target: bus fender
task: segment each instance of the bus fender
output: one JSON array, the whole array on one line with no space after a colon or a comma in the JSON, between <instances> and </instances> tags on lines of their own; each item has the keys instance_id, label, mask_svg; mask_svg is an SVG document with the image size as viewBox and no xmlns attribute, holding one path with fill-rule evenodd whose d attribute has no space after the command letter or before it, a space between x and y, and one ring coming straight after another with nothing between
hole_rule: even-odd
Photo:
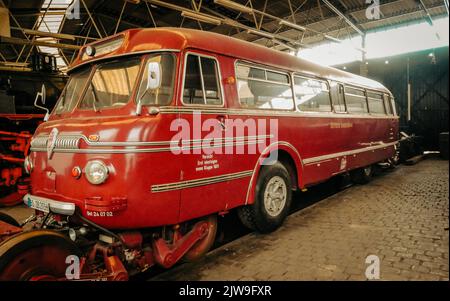
<instances>
[{"instance_id":1,"label":"bus fender","mask_svg":"<svg viewBox=\"0 0 450 301\"><path fill-rule=\"evenodd\" d=\"M287 142L281 141L273 143L264 149L255 164L251 178L249 184L247 192L246 197L245 205L254 204L254 196L255 188L260 170L264 165L263 163L269 159L270 154L276 151L283 151L287 153L291 158L295 165L297 173L297 183L298 187L303 187L302 175L303 173L303 165L301 157L297 149L291 144Z\"/></svg>"}]
</instances>

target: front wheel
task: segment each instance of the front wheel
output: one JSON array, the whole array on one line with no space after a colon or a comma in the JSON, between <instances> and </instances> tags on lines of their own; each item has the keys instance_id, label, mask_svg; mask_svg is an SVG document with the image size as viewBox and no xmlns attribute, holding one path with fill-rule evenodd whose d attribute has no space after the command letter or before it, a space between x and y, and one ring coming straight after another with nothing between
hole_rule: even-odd
<instances>
[{"instance_id":1,"label":"front wheel","mask_svg":"<svg viewBox=\"0 0 450 301\"><path fill-rule=\"evenodd\" d=\"M290 177L286 168L279 161L274 164L263 167L258 178L255 194L255 202L251 205L239 208L238 214L243 224L250 228L258 231L264 233L272 232L281 226L289 212L292 196L292 185Z\"/></svg>"}]
</instances>

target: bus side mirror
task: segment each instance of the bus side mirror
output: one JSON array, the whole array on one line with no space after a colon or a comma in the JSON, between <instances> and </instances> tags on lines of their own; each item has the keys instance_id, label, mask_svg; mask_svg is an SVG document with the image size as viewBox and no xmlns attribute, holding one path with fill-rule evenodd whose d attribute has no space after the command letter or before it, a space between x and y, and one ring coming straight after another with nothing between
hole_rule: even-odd
<instances>
[{"instance_id":1,"label":"bus side mirror","mask_svg":"<svg viewBox=\"0 0 450 301\"><path fill-rule=\"evenodd\" d=\"M44 121L48 121L49 115L49 109L40 105L39 106L37 102L40 96L41 100L41 102L44 106L45 105L46 99L46 88L44 83L41 87L41 91L36 94L35 103L34 101L34 106L38 108L46 111L45 118L44 116Z\"/></svg>"},{"instance_id":2,"label":"bus side mirror","mask_svg":"<svg viewBox=\"0 0 450 301\"><path fill-rule=\"evenodd\" d=\"M162 81L161 74L161 65L157 62L149 62L148 65L147 69L148 74L147 79L147 90L154 90L158 89L161 85L161 79Z\"/></svg>"},{"instance_id":3,"label":"bus side mirror","mask_svg":"<svg viewBox=\"0 0 450 301\"><path fill-rule=\"evenodd\" d=\"M162 80L161 73L162 75L161 66L159 62L149 62L147 66L147 80L146 89L144 93L139 98L137 104L136 111L136 115L140 115L142 111L142 99L150 92L159 89L161 85Z\"/></svg>"}]
</instances>

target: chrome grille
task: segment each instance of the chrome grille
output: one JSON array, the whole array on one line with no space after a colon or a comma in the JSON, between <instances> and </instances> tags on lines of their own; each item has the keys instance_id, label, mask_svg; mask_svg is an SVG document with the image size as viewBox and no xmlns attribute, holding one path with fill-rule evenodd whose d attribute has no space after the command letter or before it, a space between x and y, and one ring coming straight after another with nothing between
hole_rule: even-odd
<instances>
[{"instance_id":1,"label":"chrome grille","mask_svg":"<svg viewBox=\"0 0 450 301\"><path fill-rule=\"evenodd\" d=\"M79 147L79 141L81 137L79 136L68 136L60 135L62 136L58 136L55 145L55 149L78 149Z\"/></svg>"},{"instance_id":2,"label":"chrome grille","mask_svg":"<svg viewBox=\"0 0 450 301\"><path fill-rule=\"evenodd\" d=\"M82 137L83 136L75 135L68 135L60 134L62 135L58 135L55 144L55 150L74 149L79 149L79 142ZM34 137L31 142L31 150L41 150L46 148L49 135L39 135L41 136Z\"/></svg>"}]
</instances>

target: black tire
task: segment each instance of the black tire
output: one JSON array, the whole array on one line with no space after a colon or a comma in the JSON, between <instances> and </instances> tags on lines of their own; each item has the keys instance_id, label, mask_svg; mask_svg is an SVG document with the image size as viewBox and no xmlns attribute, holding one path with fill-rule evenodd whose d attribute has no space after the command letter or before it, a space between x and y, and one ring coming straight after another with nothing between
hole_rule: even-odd
<instances>
[{"instance_id":1,"label":"black tire","mask_svg":"<svg viewBox=\"0 0 450 301\"><path fill-rule=\"evenodd\" d=\"M254 204L239 208L238 215L245 226L263 233L268 233L273 231L281 226L289 212L292 196L292 186L291 179L285 166L279 162L277 162L272 165L265 166L261 169L256 186L255 195L255 200ZM267 208L267 204L269 197L265 203L265 194L269 193L267 190L269 186L277 185L277 192L281 190L281 198L277 198L278 208Z\"/></svg>"},{"instance_id":2,"label":"black tire","mask_svg":"<svg viewBox=\"0 0 450 301\"><path fill-rule=\"evenodd\" d=\"M20 227L19 221L18 223L14 218L7 214L0 212L0 221L4 222L17 227Z\"/></svg>"},{"instance_id":3,"label":"black tire","mask_svg":"<svg viewBox=\"0 0 450 301\"><path fill-rule=\"evenodd\" d=\"M369 183L373 177L374 169L372 165L370 165L365 167L357 169L351 172L350 174L353 182L361 185Z\"/></svg>"},{"instance_id":4,"label":"black tire","mask_svg":"<svg viewBox=\"0 0 450 301\"><path fill-rule=\"evenodd\" d=\"M256 230L256 227L254 219L252 212L251 206L244 206L238 208L238 216L240 220L244 226L251 230Z\"/></svg>"}]
</instances>

